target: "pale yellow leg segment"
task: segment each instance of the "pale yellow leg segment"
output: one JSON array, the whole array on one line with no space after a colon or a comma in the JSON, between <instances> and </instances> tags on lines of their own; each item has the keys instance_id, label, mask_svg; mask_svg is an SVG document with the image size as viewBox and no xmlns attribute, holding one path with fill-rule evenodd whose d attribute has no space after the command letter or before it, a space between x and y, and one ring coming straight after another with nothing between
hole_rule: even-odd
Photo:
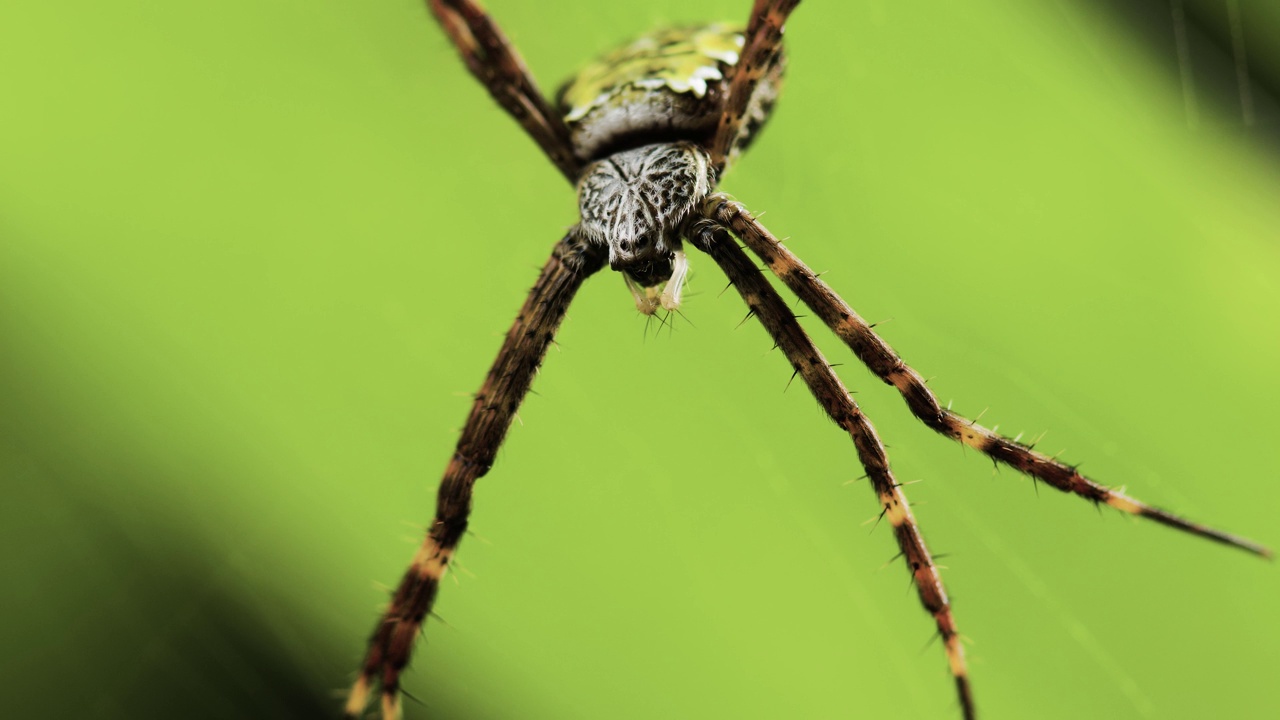
<instances>
[{"instance_id":1,"label":"pale yellow leg segment","mask_svg":"<svg viewBox=\"0 0 1280 720\"><path fill-rule=\"evenodd\" d=\"M356 681L350 692L344 710L344 714L349 717L358 717L364 710L368 703L371 686L370 678L362 676Z\"/></svg>"},{"instance_id":2,"label":"pale yellow leg segment","mask_svg":"<svg viewBox=\"0 0 1280 720\"><path fill-rule=\"evenodd\" d=\"M401 707L400 698L398 693L394 694L384 693L381 704L382 716L382 720L400 720L401 716Z\"/></svg>"},{"instance_id":3,"label":"pale yellow leg segment","mask_svg":"<svg viewBox=\"0 0 1280 720\"><path fill-rule=\"evenodd\" d=\"M438 582L446 572L455 550L441 547L429 536L415 555L411 565L421 577L430 579Z\"/></svg>"}]
</instances>

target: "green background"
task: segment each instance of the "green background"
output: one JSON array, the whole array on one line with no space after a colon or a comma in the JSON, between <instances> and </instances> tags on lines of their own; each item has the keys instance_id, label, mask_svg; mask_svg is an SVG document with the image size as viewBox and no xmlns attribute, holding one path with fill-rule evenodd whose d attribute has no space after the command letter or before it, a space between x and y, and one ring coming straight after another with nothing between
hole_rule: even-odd
<instances>
[{"instance_id":1,"label":"green background","mask_svg":"<svg viewBox=\"0 0 1280 720\"><path fill-rule=\"evenodd\" d=\"M385 594L412 554L468 403L547 252L576 215L572 191L466 73L418 2L121 2L6 3L0 15L0 560L5 579L0 662L8 713L47 717L333 717ZM1050 431L1040 446L1141 498L1273 545L1280 544L1276 405L1280 405L1280 174L1275 105L1256 84L1254 125L1242 123L1227 55L1198 34L1193 108L1186 101L1171 28L1113 15L1092 2L879 2L804 3L789 25L790 79L771 126L724 182L872 322L956 409L1013 433ZM481 481L457 584L449 581L407 681L411 718L958 717L941 650L900 566L881 567L896 551L888 528L862 525L877 509L848 441L824 418L765 337L708 259L698 256L684 319L658 333L636 314L621 280L606 272L585 286L492 473ZM943 562L984 717L1280 717L1276 566L1045 490L928 431L819 326L811 327L890 447L928 540ZM747 0L634 4L490 2L546 89L598 52L663 23L745 19ZM1261 3L1244 3L1251 41L1268 37Z\"/></svg>"}]
</instances>

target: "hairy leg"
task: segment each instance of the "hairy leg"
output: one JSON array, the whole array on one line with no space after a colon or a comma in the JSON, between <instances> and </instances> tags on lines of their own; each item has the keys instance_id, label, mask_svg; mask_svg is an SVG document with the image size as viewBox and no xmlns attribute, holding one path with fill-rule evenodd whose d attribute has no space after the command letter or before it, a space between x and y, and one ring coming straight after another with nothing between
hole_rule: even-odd
<instances>
[{"instance_id":1,"label":"hairy leg","mask_svg":"<svg viewBox=\"0 0 1280 720\"><path fill-rule=\"evenodd\" d=\"M489 91L494 98L530 135L571 184L576 183L581 167L573 152L568 129L560 116L542 94L520 56L484 9L473 0L428 0L429 9L454 43L468 69Z\"/></svg>"},{"instance_id":2,"label":"hairy leg","mask_svg":"<svg viewBox=\"0 0 1280 720\"><path fill-rule=\"evenodd\" d=\"M1183 531L1269 558L1273 551L1250 540L1189 521L1090 480L1072 467L1036 451L1032 447L1003 436L943 407L918 372L906 365L891 347L841 298L749 213L744 206L721 194L710 196L704 206L706 216L728 227L837 335L850 347L859 360L886 383L898 389L912 413L926 425L941 434L975 449L1000 462L1056 488Z\"/></svg>"},{"instance_id":3,"label":"hairy leg","mask_svg":"<svg viewBox=\"0 0 1280 720\"><path fill-rule=\"evenodd\" d=\"M487 473L572 298L585 279L604 266L604 250L579 239L575 228L556 246L524 304L477 396L439 487L435 517L423 543L410 564L374 632L358 678L351 691L345 711L350 718L361 715L375 686L381 688L383 720L393 720L400 715L399 676L409 659L423 621L432 608L441 579L467 527L473 483Z\"/></svg>"},{"instance_id":4,"label":"hairy leg","mask_svg":"<svg viewBox=\"0 0 1280 720\"><path fill-rule=\"evenodd\" d=\"M968 720L976 717L963 650L940 574L927 549L900 485L892 475L887 454L873 427L784 301L724 228L711 221L699 221L690 231L690 242L713 258L725 272L752 312L761 322L831 419L849 434L882 508L882 514L892 525L895 538L908 565L921 602L934 619L937 631L942 638L964 716Z\"/></svg>"},{"instance_id":5,"label":"hairy leg","mask_svg":"<svg viewBox=\"0 0 1280 720\"><path fill-rule=\"evenodd\" d=\"M801 0L755 0L745 35L745 42L731 79L728 93L711 148L712 161L717 174L721 173L730 159L756 85L773 66L773 62L780 49L784 22Z\"/></svg>"}]
</instances>

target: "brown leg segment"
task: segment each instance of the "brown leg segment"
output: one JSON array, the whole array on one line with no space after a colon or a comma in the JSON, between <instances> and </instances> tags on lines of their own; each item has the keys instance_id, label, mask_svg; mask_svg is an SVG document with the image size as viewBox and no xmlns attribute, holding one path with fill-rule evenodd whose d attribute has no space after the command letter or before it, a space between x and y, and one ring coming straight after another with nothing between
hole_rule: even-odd
<instances>
[{"instance_id":1,"label":"brown leg segment","mask_svg":"<svg viewBox=\"0 0 1280 720\"><path fill-rule=\"evenodd\" d=\"M572 298L584 280L603 266L604 251L577 238L576 227L556 246L524 304L478 394L438 490L436 515L423 543L401 581L372 636L360 675L351 691L345 710L347 717L360 717L374 688L381 687L383 720L393 720L400 716L399 676L409 659L423 621L432 608L441 579L467 527L473 484L488 471Z\"/></svg>"},{"instance_id":2,"label":"brown leg segment","mask_svg":"<svg viewBox=\"0 0 1280 720\"><path fill-rule=\"evenodd\" d=\"M454 43L468 69L489 91L494 98L530 135L571 184L576 183L581 167L573 152L569 131L562 118L540 92L531 74L514 48L484 9L473 0L428 0L429 9Z\"/></svg>"},{"instance_id":3,"label":"brown leg segment","mask_svg":"<svg viewBox=\"0 0 1280 720\"><path fill-rule=\"evenodd\" d=\"M1267 558L1273 557L1270 549L1247 539L1191 522L1090 480L1075 469L1012 439L1006 438L943 407L918 373L903 362L891 347L841 298L762 225L740 204L723 195L709 197L705 207L707 216L728 227L834 332L850 347L859 360L886 383L897 388L913 414L927 426L992 458L1059 489L1177 529Z\"/></svg>"},{"instance_id":4,"label":"brown leg segment","mask_svg":"<svg viewBox=\"0 0 1280 720\"><path fill-rule=\"evenodd\" d=\"M711 256L722 268L751 310L764 326L831 419L849 434L878 499L883 515L892 525L896 540L908 564L922 604L934 619L938 633L942 638L964 716L968 720L976 717L963 650L948 600L937 567L929 554L899 483L893 477L885 449L872 426L783 300L724 228L713 221L699 221L688 234L691 243Z\"/></svg>"},{"instance_id":5,"label":"brown leg segment","mask_svg":"<svg viewBox=\"0 0 1280 720\"><path fill-rule=\"evenodd\" d=\"M723 171L729 160L755 86L773 66L773 62L781 46L784 22L801 0L755 0L745 35L745 43L731 80L728 93L711 148L712 162L718 175Z\"/></svg>"}]
</instances>

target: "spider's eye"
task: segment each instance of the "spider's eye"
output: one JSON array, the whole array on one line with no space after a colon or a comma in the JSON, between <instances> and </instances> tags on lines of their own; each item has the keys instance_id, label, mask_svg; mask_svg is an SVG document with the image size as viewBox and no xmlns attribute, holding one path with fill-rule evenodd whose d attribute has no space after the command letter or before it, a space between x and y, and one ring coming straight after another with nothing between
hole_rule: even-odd
<instances>
[{"instance_id":1,"label":"spider's eye","mask_svg":"<svg viewBox=\"0 0 1280 720\"><path fill-rule=\"evenodd\" d=\"M625 252L629 251L631 246L631 241L623 239L625 240L619 240L618 245L619 249Z\"/></svg>"}]
</instances>

